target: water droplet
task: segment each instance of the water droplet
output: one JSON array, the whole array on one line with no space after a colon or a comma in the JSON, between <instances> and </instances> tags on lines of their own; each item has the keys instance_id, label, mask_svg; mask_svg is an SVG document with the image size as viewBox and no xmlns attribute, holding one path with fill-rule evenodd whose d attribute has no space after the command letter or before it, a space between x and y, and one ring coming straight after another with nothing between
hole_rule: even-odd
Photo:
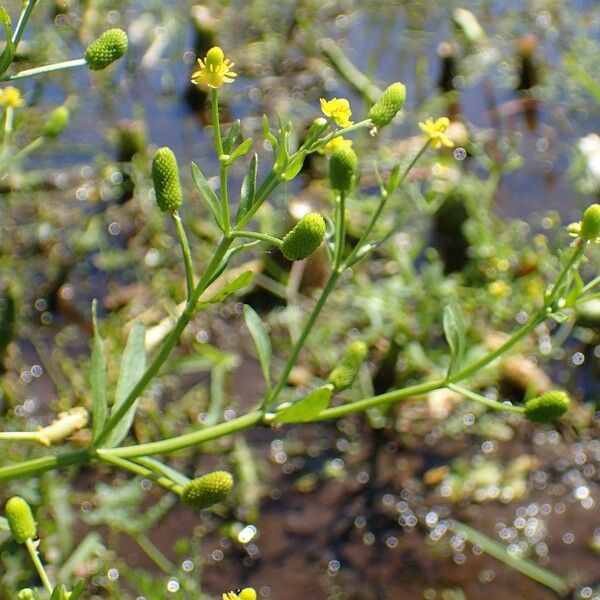
<instances>
[{"instance_id":1,"label":"water droplet","mask_svg":"<svg viewBox=\"0 0 600 600\"><path fill-rule=\"evenodd\" d=\"M467 153L464 148L460 147L458 147L454 150L453 154L455 159L461 161L465 159L467 155Z\"/></svg>"}]
</instances>

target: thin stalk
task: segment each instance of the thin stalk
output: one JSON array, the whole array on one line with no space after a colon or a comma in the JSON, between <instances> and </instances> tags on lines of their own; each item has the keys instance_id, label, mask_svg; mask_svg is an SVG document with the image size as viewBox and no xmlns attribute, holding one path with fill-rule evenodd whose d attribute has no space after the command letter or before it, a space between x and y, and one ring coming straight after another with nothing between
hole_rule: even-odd
<instances>
[{"instance_id":1,"label":"thin stalk","mask_svg":"<svg viewBox=\"0 0 600 600\"><path fill-rule=\"evenodd\" d=\"M567 261L555 283L549 296L544 303L544 308L550 308L557 296L563 282L577 265L584 253L587 245L585 241L580 238L577 241L576 247L568 262Z\"/></svg>"},{"instance_id":2,"label":"thin stalk","mask_svg":"<svg viewBox=\"0 0 600 600\"><path fill-rule=\"evenodd\" d=\"M159 351L131 391L121 406L109 420L95 442L95 447L100 447L114 428L158 372L172 350L177 343L183 331L195 313L198 300L210 283L213 276L234 239L227 237L223 237L214 255L188 301L184 310L171 331L165 339Z\"/></svg>"},{"instance_id":3,"label":"thin stalk","mask_svg":"<svg viewBox=\"0 0 600 600\"><path fill-rule=\"evenodd\" d=\"M471 400L479 403L495 410L507 411L518 414L523 414L524 410L522 407L506 404L487 398L484 396L461 386L454 384L449 384L447 387Z\"/></svg>"},{"instance_id":4,"label":"thin stalk","mask_svg":"<svg viewBox=\"0 0 600 600\"><path fill-rule=\"evenodd\" d=\"M569 591L569 587L565 579L538 565L526 559L515 556L507 551L505 547L488 536L460 522L451 519L449 523L449 528L454 532L465 536L469 542L482 548L484 552L513 569L551 589L561 598L565 596Z\"/></svg>"},{"instance_id":5,"label":"thin stalk","mask_svg":"<svg viewBox=\"0 0 600 600\"><path fill-rule=\"evenodd\" d=\"M46 590L51 594L53 590L53 587L50 581L38 554L37 548L39 544L39 541L35 542L30 538L28 538L25 543L27 549L32 561L41 580Z\"/></svg>"},{"instance_id":6,"label":"thin stalk","mask_svg":"<svg viewBox=\"0 0 600 600\"><path fill-rule=\"evenodd\" d=\"M345 405L325 409L316 416L315 421L327 420L341 417L385 404L393 403L410 397L424 394L437 389L445 387L445 380L434 380L434 381L418 384L376 396L345 404Z\"/></svg>"},{"instance_id":7,"label":"thin stalk","mask_svg":"<svg viewBox=\"0 0 600 600\"><path fill-rule=\"evenodd\" d=\"M352 125L332 132L326 136L317 140L308 148L306 150L309 154L314 152L321 148L334 138L348 134L365 128L372 127L373 123L370 119L366 119ZM293 157L289 157L291 162Z\"/></svg>"},{"instance_id":8,"label":"thin stalk","mask_svg":"<svg viewBox=\"0 0 600 600\"><path fill-rule=\"evenodd\" d=\"M303 346L330 294L334 288L340 275L338 271L332 270L325 286L321 292L316 304L304 326L300 335L296 341L280 375L277 384L271 393L272 394L266 395L260 409L268 409L269 405L273 404L287 382L289 375L297 360L299 354Z\"/></svg>"},{"instance_id":9,"label":"thin stalk","mask_svg":"<svg viewBox=\"0 0 600 600\"><path fill-rule=\"evenodd\" d=\"M176 210L171 216L175 225L177 235L182 252L184 262L186 281L187 297L188 301L192 296L194 288L194 283L193 268L190 249L188 241L181 218Z\"/></svg>"},{"instance_id":10,"label":"thin stalk","mask_svg":"<svg viewBox=\"0 0 600 600\"><path fill-rule=\"evenodd\" d=\"M54 470L68 466L80 464L87 462L90 458L90 453L88 449L72 451L52 456L46 456L21 462L16 464L0 467L0 483L11 480L35 476L47 471Z\"/></svg>"},{"instance_id":11,"label":"thin stalk","mask_svg":"<svg viewBox=\"0 0 600 600\"><path fill-rule=\"evenodd\" d=\"M239 231L234 229L231 233L231 237L237 237L255 239L262 241L280 248L283 244L282 240L270 235L252 231L243 230Z\"/></svg>"},{"instance_id":12,"label":"thin stalk","mask_svg":"<svg viewBox=\"0 0 600 600\"><path fill-rule=\"evenodd\" d=\"M49 73L88 65L85 59L81 58L82 59L77 59L50 64L20 71L13 75L3 76L0 81L13 81Z\"/></svg>"},{"instance_id":13,"label":"thin stalk","mask_svg":"<svg viewBox=\"0 0 600 600\"><path fill-rule=\"evenodd\" d=\"M137 533L131 536L148 557L167 575L172 575L178 572L177 568L157 547L144 533Z\"/></svg>"},{"instance_id":14,"label":"thin stalk","mask_svg":"<svg viewBox=\"0 0 600 600\"><path fill-rule=\"evenodd\" d=\"M589 291L595 287L596 285L600 284L600 275L593 279L584 286L581 291L581 295Z\"/></svg>"},{"instance_id":15,"label":"thin stalk","mask_svg":"<svg viewBox=\"0 0 600 600\"><path fill-rule=\"evenodd\" d=\"M394 190L383 190L380 202L372 216L370 221L367 227L345 261L345 265L350 266L356 255L365 244L372 230L379 218L386 204L389 196ZM432 140L428 140L417 153L405 169L402 175L395 186L396 188L402 185L410 172L429 146Z\"/></svg>"},{"instance_id":16,"label":"thin stalk","mask_svg":"<svg viewBox=\"0 0 600 600\"><path fill-rule=\"evenodd\" d=\"M173 482L170 478L159 475L151 469L126 459L108 454L103 450L99 449L96 453L97 458L102 461L145 478L153 481L164 488L177 494L181 493L182 487L180 484Z\"/></svg>"},{"instance_id":17,"label":"thin stalk","mask_svg":"<svg viewBox=\"0 0 600 600\"><path fill-rule=\"evenodd\" d=\"M16 27L14 31L13 30L12 42L15 48L15 53L20 42L30 16L38 0L28 0L21 13Z\"/></svg>"},{"instance_id":18,"label":"thin stalk","mask_svg":"<svg viewBox=\"0 0 600 600\"><path fill-rule=\"evenodd\" d=\"M43 136L36 138L23 148L11 156L6 161L2 162L4 152L0 150L0 176L3 176L10 166L20 161L34 151L43 146L45 140Z\"/></svg>"},{"instance_id":19,"label":"thin stalk","mask_svg":"<svg viewBox=\"0 0 600 600\"><path fill-rule=\"evenodd\" d=\"M149 443L119 448L102 450L104 456L131 458L161 454L166 454L194 446L248 429L261 423L264 416L263 412L259 410L247 414L229 421L220 423L211 427L168 439Z\"/></svg>"},{"instance_id":20,"label":"thin stalk","mask_svg":"<svg viewBox=\"0 0 600 600\"><path fill-rule=\"evenodd\" d=\"M221 208L224 227L224 233L226 237L229 236L231 229L231 223L229 211L227 167L226 163L222 158L224 154L220 128L218 96L218 89L211 87L212 111L212 121L214 142L217 155L220 165L220 184Z\"/></svg>"},{"instance_id":21,"label":"thin stalk","mask_svg":"<svg viewBox=\"0 0 600 600\"><path fill-rule=\"evenodd\" d=\"M336 215L335 222L336 226L335 230L333 263L332 267L334 271L339 269L342 260L345 243L345 205L346 191L341 191L337 196L335 205Z\"/></svg>"},{"instance_id":22,"label":"thin stalk","mask_svg":"<svg viewBox=\"0 0 600 600\"><path fill-rule=\"evenodd\" d=\"M152 470L166 477L174 482L183 486L187 485L191 481L188 477L178 471L155 459L148 457L137 457L133 461Z\"/></svg>"}]
</instances>

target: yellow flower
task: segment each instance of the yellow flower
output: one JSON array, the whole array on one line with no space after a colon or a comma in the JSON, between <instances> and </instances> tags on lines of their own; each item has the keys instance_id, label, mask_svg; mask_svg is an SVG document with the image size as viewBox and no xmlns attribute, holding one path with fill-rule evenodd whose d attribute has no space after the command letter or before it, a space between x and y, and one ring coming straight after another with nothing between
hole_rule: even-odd
<instances>
[{"instance_id":1,"label":"yellow flower","mask_svg":"<svg viewBox=\"0 0 600 600\"><path fill-rule=\"evenodd\" d=\"M445 133L450 123L449 119L446 117L441 117L434 122L432 118L428 118L423 122L419 122L419 126L429 139L433 148L437 149L443 146L449 147L450 148L454 146L453 142L448 137Z\"/></svg>"},{"instance_id":2,"label":"yellow flower","mask_svg":"<svg viewBox=\"0 0 600 600\"><path fill-rule=\"evenodd\" d=\"M346 139L341 136L337 136L332 139L319 149L319 153L324 154L331 154L337 149L342 147L346 147L350 148L352 145L352 140Z\"/></svg>"},{"instance_id":3,"label":"yellow flower","mask_svg":"<svg viewBox=\"0 0 600 600\"><path fill-rule=\"evenodd\" d=\"M239 589L234 592L223 593L222 600L257 600L257 594L253 588L245 588L243 589Z\"/></svg>"},{"instance_id":4,"label":"yellow flower","mask_svg":"<svg viewBox=\"0 0 600 600\"><path fill-rule=\"evenodd\" d=\"M9 107L16 108L23 106L24 102L20 92L16 87L9 86L0 90L0 104L5 107Z\"/></svg>"},{"instance_id":5,"label":"yellow flower","mask_svg":"<svg viewBox=\"0 0 600 600\"><path fill-rule=\"evenodd\" d=\"M343 98L340 99L334 98L328 101L321 97L320 103L323 114L334 119L338 126L343 127L347 127L353 124L353 122L349 120L352 113L348 100Z\"/></svg>"},{"instance_id":6,"label":"yellow flower","mask_svg":"<svg viewBox=\"0 0 600 600\"><path fill-rule=\"evenodd\" d=\"M204 85L216 89L221 87L225 83L232 83L237 74L229 70L235 65L227 59L225 59L223 52L219 47L215 46L208 51L204 61L197 59L200 69L194 72L191 79L192 83L199 85Z\"/></svg>"},{"instance_id":7,"label":"yellow flower","mask_svg":"<svg viewBox=\"0 0 600 600\"><path fill-rule=\"evenodd\" d=\"M509 285L504 281L500 280L496 280L488 285L488 289L491 295L497 298L501 298L510 295L511 289Z\"/></svg>"}]
</instances>

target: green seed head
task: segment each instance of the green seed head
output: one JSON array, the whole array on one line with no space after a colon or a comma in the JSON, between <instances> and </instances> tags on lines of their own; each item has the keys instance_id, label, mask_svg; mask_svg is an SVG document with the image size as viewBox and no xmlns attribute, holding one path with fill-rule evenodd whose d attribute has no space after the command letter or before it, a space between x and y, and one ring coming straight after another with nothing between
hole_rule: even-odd
<instances>
[{"instance_id":1,"label":"green seed head","mask_svg":"<svg viewBox=\"0 0 600 600\"><path fill-rule=\"evenodd\" d=\"M25 543L27 539L36 537L36 524L29 505L23 498L16 496L8 500L5 507L5 515L8 522L11 533L16 542L21 544Z\"/></svg>"},{"instance_id":2,"label":"green seed head","mask_svg":"<svg viewBox=\"0 0 600 600\"><path fill-rule=\"evenodd\" d=\"M215 46L208 50L206 57L205 62L207 67L215 67L220 65L224 60L224 54L221 48L217 46Z\"/></svg>"},{"instance_id":3,"label":"green seed head","mask_svg":"<svg viewBox=\"0 0 600 600\"><path fill-rule=\"evenodd\" d=\"M233 486L233 479L230 473L223 471L215 471L204 475L188 483L183 489L181 496L182 501L186 504L195 508L203 509L212 505L225 499Z\"/></svg>"},{"instance_id":4,"label":"green seed head","mask_svg":"<svg viewBox=\"0 0 600 600\"><path fill-rule=\"evenodd\" d=\"M600 236L600 204L593 204L587 208L583 214L583 218L582 218L580 234L583 239L593 241Z\"/></svg>"},{"instance_id":5,"label":"green seed head","mask_svg":"<svg viewBox=\"0 0 600 600\"><path fill-rule=\"evenodd\" d=\"M346 144L335 149L331 155L329 169L329 176L331 187L336 190L346 192L350 190L353 184L355 178L358 162L357 155L351 147Z\"/></svg>"},{"instance_id":6,"label":"green seed head","mask_svg":"<svg viewBox=\"0 0 600 600\"><path fill-rule=\"evenodd\" d=\"M377 128L381 128L389 124L395 116L403 107L406 97L406 87L401 83L397 82L389 86L383 93L377 102L370 109L368 116Z\"/></svg>"},{"instance_id":7,"label":"green seed head","mask_svg":"<svg viewBox=\"0 0 600 600\"><path fill-rule=\"evenodd\" d=\"M313 253L323 241L326 231L325 222L322 216L317 213L309 213L300 219L293 229L283 238L283 243L281 249L285 257L289 260L294 261L303 260Z\"/></svg>"},{"instance_id":8,"label":"green seed head","mask_svg":"<svg viewBox=\"0 0 600 600\"><path fill-rule=\"evenodd\" d=\"M557 419L567 412L571 403L569 396L565 392L557 390L553 390L536 397L527 400L524 406L524 415L530 421L537 423L548 423Z\"/></svg>"},{"instance_id":9,"label":"green seed head","mask_svg":"<svg viewBox=\"0 0 600 600\"><path fill-rule=\"evenodd\" d=\"M50 115L43 128L42 133L43 136L48 139L54 139L58 137L68 125L70 117L70 111L64 106L60 106L53 110Z\"/></svg>"},{"instance_id":10,"label":"green seed head","mask_svg":"<svg viewBox=\"0 0 600 600\"><path fill-rule=\"evenodd\" d=\"M84 57L88 65L91 70L102 70L120 58L127 52L128 46L128 38L126 33L122 29L115 28L106 31L87 47Z\"/></svg>"},{"instance_id":11,"label":"green seed head","mask_svg":"<svg viewBox=\"0 0 600 600\"><path fill-rule=\"evenodd\" d=\"M19 591L17 595L17 600L34 600L35 598L33 590L30 588L24 588Z\"/></svg>"},{"instance_id":12,"label":"green seed head","mask_svg":"<svg viewBox=\"0 0 600 600\"><path fill-rule=\"evenodd\" d=\"M358 374L367 354L367 348L366 344L360 341L356 341L349 345L339 363L330 374L328 378L328 382L333 384L335 391L341 391L351 386Z\"/></svg>"},{"instance_id":13,"label":"green seed head","mask_svg":"<svg viewBox=\"0 0 600 600\"><path fill-rule=\"evenodd\" d=\"M168 147L158 148L154 156L152 166L152 177L156 200L157 204L161 211L173 213L181 206L183 198L179 175L179 171L177 161L173 152Z\"/></svg>"}]
</instances>

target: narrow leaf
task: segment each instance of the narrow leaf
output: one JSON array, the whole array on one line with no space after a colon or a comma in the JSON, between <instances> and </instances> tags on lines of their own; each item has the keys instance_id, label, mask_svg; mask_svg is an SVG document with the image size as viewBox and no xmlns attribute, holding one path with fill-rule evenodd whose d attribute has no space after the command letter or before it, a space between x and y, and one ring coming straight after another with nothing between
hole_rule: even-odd
<instances>
[{"instance_id":1,"label":"narrow leaf","mask_svg":"<svg viewBox=\"0 0 600 600\"><path fill-rule=\"evenodd\" d=\"M136 322L131 331L122 357L121 366L115 396L115 401L110 414L115 414L137 382L146 368L145 337L145 329L143 324ZM124 416L111 433L105 444L108 448L117 446L126 436L133 422L139 399L139 397L131 406Z\"/></svg>"},{"instance_id":2,"label":"narrow leaf","mask_svg":"<svg viewBox=\"0 0 600 600\"><path fill-rule=\"evenodd\" d=\"M248 138L241 143L231 154L229 159L228 164L231 164L237 158L242 156L248 152L252 146L253 142L253 138Z\"/></svg>"},{"instance_id":3,"label":"narrow leaf","mask_svg":"<svg viewBox=\"0 0 600 600\"><path fill-rule=\"evenodd\" d=\"M277 413L273 421L279 423L292 423L309 422L328 406L331 398L333 386L327 385L315 390L295 403Z\"/></svg>"},{"instance_id":4,"label":"narrow leaf","mask_svg":"<svg viewBox=\"0 0 600 600\"><path fill-rule=\"evenodd\" d=\"M443 319L443 330L450 350L451 360L448 373L450 375L460 369L461 364L463 359L466 345L464 316L456 298L451 298L449 304L444 308Z\"/></svg>"},{"instance_id":5,"label":"narrow leaf","mask_svg":"<svg viewBox=\"0 0 600 600\"><path fill-rule=\"evenodd\" d=\"M263 114L262 119L262 124L263 136L269 143L272 147L274 152L277 146L277 141L276 137L272 134L267 116Z\"/></svg>"},{"instance_id":6,"label":"narrow leaf","mask_svg":"<svg viewBox=\"0 0 600 600\"><path fill-rule=\"evenodd\" d=\"M97 321L97 303L94 298L92 305L92 318L93 334L90 367L90 390L92 401L92 439L95 441L106 423L108 411L107 396L107 370L106 359L104 349L104 342L98 330Z\"/></svg>"},{"instance_id":7,"label":"narrow leaf","mask_svg":"<svg viewBox=\"0 0 600 600\"><path fill-rule=\"evenodd\" d=\"M258 155L255 153L244 176L241 187L240 200L236 222L239 222L248 212L254 203L257 175Z\"/></svg>"},{"instance_id":8,"label":"narrow leaf","mask_svg":"<svg viewBox=\"0 0 600 600\"><path fill-rule=\"evenodd\" d=\"M229 296L240 289L250 284L254 276L254 272L251 270L247 270L223 287L214 295L206 299L202 299L198 304L199 308L205 305L219 303L226 299Z\"/></svg>"},{"instance_id":9,"label":"narrow leaf","mask_svg":"<svg viewBox=\"0 0 600 600\"><path fill-rule=\"evenodd\" d=\"M272 349L268 332L264 324L258 314L249 306L245 304L244 309L244 317L246 325L253 339L256 348L261 369L268 393L271 388L270 370L271 364Z\"/></svg>"},{"instance_id":10,"label":"narrow leaf","mask_svg":"<svg viewBox=\"0 0 600 600\"><path fill-rule=\"evenodd\" d=\"M217 196L196 164L193 161L191 164L192 176L195 184L207 203L219 227L223 230L223 221L220 202Z\"/></svg>"},{"instance_id":11,"label":"narrow leaf","mask_svg":"<svg viewBox=\"0 0 600 600\"><path fill-rule=\"evenodd\" d=\"M238 137L240 132L241 121L238 119L233 122L231 127L227 133L224 137L222 142L223 150L225 154L230 154L234 144Z\"/></svg>"},{"instance_id":12,"label":"narrow leaf","mask_svg":"<svg viewBox=\"0 0 600 600\"><path fill-rule=\"evenodd\" d=\"M294 158L289 164L286 169L281 176L284 181L289 181L296 177L302 168L307 152L303 151L298 153Z\"/></svg>"},{"instance_id":13,"label":"narrow leaf","mask_svg":"<svg viewBox=\"0 0 600 600\"><path fill-rule=\"evenodd\" d=\"M85 583L83 580L79 580L75 587L73 589L69 597L69 600L76 600L81 597L81 596L85 590Z\"/></svg>"}]
</instances>

